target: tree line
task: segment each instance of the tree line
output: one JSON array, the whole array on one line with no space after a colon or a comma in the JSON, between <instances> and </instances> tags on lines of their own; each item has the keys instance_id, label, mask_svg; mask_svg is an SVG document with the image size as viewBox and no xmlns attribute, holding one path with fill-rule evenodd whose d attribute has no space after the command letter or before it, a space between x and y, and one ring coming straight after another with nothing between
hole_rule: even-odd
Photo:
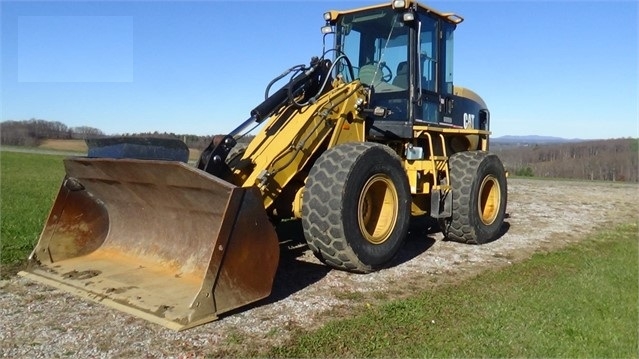
<instances>
[{"instance_id":1,"label":"tree line","mask_svg":"<svg viewBox=\"0 0 639 359\"><path fill-rule=\"evenodd\" d=\"M506 168L511 174L519 176L565 178L593 180L639 182L639 139L633 138L600 140L554 144L507 146L495 144L491 150L501 158ZM24 121L6 121L0 123L0 145L29 146L38 146L41 141L48 139L82 139L106 136L101 130L89 126L69 127L62 123L37 119L31 119ZM191 148L202 149L207 147L214 136L202 136L186 134L161 133L157 132L125 133L117 136L168 138L181 139ZM248 142L254 136L247 136L239 142Z\"/></svg>"},{"instance_id":2,"label":"tree line","mask_svg":"<svg viewBox=\"0 0 639 359\"><path fill-rule=\"evenodd\" d=\"M37 119L32 119L21 121L5 121L0 123L0 145L27 146L38 146L43 140L50 139L84 139L90 137L101 137L105 134L99 129L87 126L69 127L60 122Z\"/></svg>"},{"instance_id":3,"label":"tree line","mask_svg":"<svg viewBox=\"0 0 639 359\"><path fill-rule=\"evenodd\" d=\"M633 138L622 138L620 139L596 140L555 144L533 145L511 147L497 146L492 149L502 160L506 168L511 174L522 176L584 179L589 180L618 181L639 182L639 139Z\"/></svg>"},{"instance_id":4,"label":"tree line","mask_svg":"<svg viewBox=\"0 0 639 359\"><path fill-rule=\"evenodd\" d=\"M0 122L0 145L19 146L28 146L35 147L41 144L42 141L49 139L83 139L101 137L107 137L100 129L87 126L69 127L60 122L37 119L32 119L21 121L8 121ZM188 134L179 134L154 131L156 132L130 133L117 134L112 136L133 137L168 138L181 140L186 143L189 148L202 149L206 148L210 143L214 135L203 136ZM246 136L239 141L241 142L248 142L254 136Z\"/></svg>"}]
</instances>

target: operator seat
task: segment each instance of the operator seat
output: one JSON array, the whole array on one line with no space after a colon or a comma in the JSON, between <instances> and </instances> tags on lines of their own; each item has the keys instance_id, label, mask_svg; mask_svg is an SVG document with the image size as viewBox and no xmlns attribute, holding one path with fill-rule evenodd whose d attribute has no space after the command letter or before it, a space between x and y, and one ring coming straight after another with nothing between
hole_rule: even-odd
<instances>
[{"instance_id":1,"label":"operator seat","mask_svg":"<svg viewBox=\"0 0 639 359\"><path fill-rule=\"evenodd\" d=\"M395 86L402 87L400 88L407 89L409 84L408 81L408 65L406 61L399 63L397 69L396 75L392 83Z\"/></svg>"},{"instance_id":2,"label":"operator seat","mask_svg":"<svg viewBox=\"0 0 639 359\"><path fill-rule=\"evenodd\" d=\"M382 80L382 72L378 65L374 63L370 63L360 67L358 75L361 83L370 86L379 84Z\"/></svg>"}]
</instances>

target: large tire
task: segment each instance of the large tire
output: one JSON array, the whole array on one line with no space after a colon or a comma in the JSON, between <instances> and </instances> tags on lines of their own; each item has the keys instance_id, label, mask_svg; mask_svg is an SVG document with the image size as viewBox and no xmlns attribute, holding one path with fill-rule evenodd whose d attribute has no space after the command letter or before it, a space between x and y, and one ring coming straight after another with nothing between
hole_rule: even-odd
<instances>
[{"instance_id":1,"label":"large tire","mask_svg":"<svg viewBox=\"0 0 639 359\"><path fill-rule=\"evenodd\" d=\"M446 238L455 241L474 244L484 244L496 238L500 231L504 220L507 201L507 185L505 171L502 163L496 155L483 151L467 151L453 154L449 160L449 171L451 179L452 193L452 217L439 221L443 233Z\"/></svg>"},{"instance_id":2,"label":"large tire","mask_svg":"<svg viewBox=\"0 0 639 359\"><path fill-rule=\"evenodd\" d=\"M403 243L408 231L410 216L410 189L405 172L396 153L386 146L372 143L346 143L330 149L321 155L310 171L303 197L302 214L302 223L306 240L312 251L325 263L335 268L362 273L374 271L384 267L394 258Z\"/></svg>"}]
</instances>

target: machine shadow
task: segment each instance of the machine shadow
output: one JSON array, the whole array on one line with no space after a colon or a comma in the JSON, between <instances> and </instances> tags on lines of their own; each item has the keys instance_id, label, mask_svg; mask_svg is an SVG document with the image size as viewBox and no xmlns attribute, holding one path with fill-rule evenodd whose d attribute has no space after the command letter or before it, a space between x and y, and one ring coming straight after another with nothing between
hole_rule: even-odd
<instances>
[{"instance_id":1,"label":"machine shadow","mask_svg":"<svg viewBox=\"0 0 639 359\"><path fill-rule=\"evenodd\" d=\"M498 233L495 237L494 239L493 239L486 243L490 243L498 240L504 236L506 234L507 234L511 226L509 222L505 221L502 224ZM508 216L505 218L509 218L509 216Z\"/></svg>"},{"instance_id":2,"label":"machine shadow","mask_svg":"<svg viewBox=\"0 0 639 359\"><path fill-rule=\"evenodd\" d=\"M277 302L309 286L325 277L332 269L324 264L314 263L302 259L308 249L304 236L302 225L300 220L291 220L281 222L276 226L276 230L280 243L280 262L277 270L271 295L266 299L266 303Z\"/></svg>"},{"instance_id":3,"label":"machine shadow","mask_svg":"<svg viewBox=\"0 0 639 359\"><path fill-rule=\"evenodd\" d=\"M223 314L219 317L224 317L229 316L268 304L271 304L283 300L301 290L317 282L326 276L333 269L323 264L312 263L302 259L308 248L303 235L303 231L301 221L297 220L291 220L279 223L276 227L276 230L280 244L280 258L271 293L268 297L248 305Z\"/></svg>"},{"instance_id":4,"label":"machine shadow","mask_svg":"<svg viewBox=\"0 0 639 359\"><path fill-rule=\"evenodd\" d=\"M297 220L292 220L279 223L275 228L280 242L280 259L273 286L270 296L247 306L225 313L220 317L224 317L283 300L301 290L321 280L333 269L323 264L313 263L303 259L308 249L303 233L301 221ZM413 259L431 248L435 242L433 234L440 231L436 221L431 218L412 217L408 236L398 253L388 267L396 267Z\"/></svg>"},{"instance_id":5,"label":"machine shadow","mask_svg":"<svg viewBox=\"0 0 639 359\"><path fill-rule=\"evenodd\" d=\"M428 216L411 217L408 235L403 245L394 259L389 266L390 268L400 265L409 261L420 255L430 249L436 242L433 234L440 232L439 227L436 220Z\"/></svg>"}]
</instances>

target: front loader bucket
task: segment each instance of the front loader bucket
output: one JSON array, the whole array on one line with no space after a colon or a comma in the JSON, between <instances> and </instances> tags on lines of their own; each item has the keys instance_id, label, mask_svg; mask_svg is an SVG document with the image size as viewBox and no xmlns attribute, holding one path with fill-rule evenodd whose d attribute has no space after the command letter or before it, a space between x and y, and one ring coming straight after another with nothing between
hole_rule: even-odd
<instances>
[{"instance_id":1,"label":"front loader bucket","mask_svg":"<svg viewBox=\"0 0 639 359\"><path fill-rule=\"evenodd\" d=\"M237 187L181 162L92 158L70 158L65 160L66 175L38 243L30 258L28 268L21 275L88 298L172 329L181 330L214 320L220 314L267 297L270 293L279 258L279 246L276 234L266 215L258 189Z\"/></svg>"}]
</instances>

